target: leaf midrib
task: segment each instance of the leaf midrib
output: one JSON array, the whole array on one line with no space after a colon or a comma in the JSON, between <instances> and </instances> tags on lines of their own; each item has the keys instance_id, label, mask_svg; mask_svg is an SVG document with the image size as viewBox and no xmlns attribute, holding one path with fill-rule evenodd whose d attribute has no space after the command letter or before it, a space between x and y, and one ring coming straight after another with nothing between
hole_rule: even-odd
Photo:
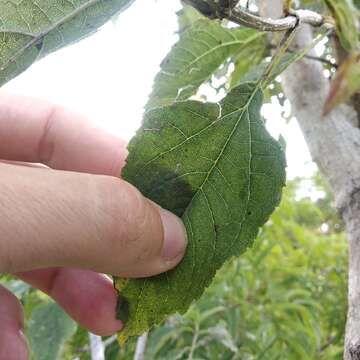
<instances>
[{"instance_id":1,"label":"leaf midrib","mask_svg":"<svg viewBox=\"0 0 360 360\"><path fill-rule=\"evenodd\" d=\"M37 35L31 34L31 36L34 38L22 47L4 64L0 67L0 71L4 71L9 64L16 62L17 58L22 55L25 51L35 44L40 41L51 32L57 28L81 13L83 11L99 2L101 0L89 0L89 1L81 5L65 16L54 23L46 29ZM0 33L17 33L25 35L29 35L25 33L13 31L6 31L2 30ZM41 50L38 52L41 53Z\"/></svg>"},{"instance_id":2,"label":"leaf midrib","mask_svg":"<svg viewBox=\"0 0 360 360\"><path fill-rule=\"evenodd\" d=\"M136 177L145 168L155 161L160 157L166 154L170 153L183 145L190 140L200 135L207 130L213 126L216 122L221 121L237 112L241 112L241 113L232 130L219 153L218 157L213 162L213 164L210 169L206 172L207 174L186 208L185 207L184 214L185 214L191 206L198 193L203 190L203 186L207 181L220 160L222 156L233 136L243 116L245 111L247 111L250 104L255 96L258 92L261 87L258 82L254 88L247 101L244 106L229 113L219 119L219 120L211 122L210 124L195 134L192 135L179 144L164 152L156 156L145 164L139 171L135 176ZM252 157L250 156L249 162L249 166L251 166ZM248 192L248 198L250 195Z\"/></svg>"},{"instance_id":3,"label":"leaf midrib","mask_svg":"<svg viewBox=\"0 0 360 360\"><path fill-rule=\"evenodd\" d=\"M213 164L209 171L208 170L207 175L206 177L198 189L203 191L203 189L202 189L204 185L208 180L212 172L219 162L222 156L233 136L244 114L244 112L248 110L248 107L259 89L258 85L257 87L254 88L253 92L249 98L249 99L243 107L232 112L228 114L227 114L218 121L222 121L227 117L237 112L241 112L241 113L225 143L224 144L216 160L214 160ZM251 135L250 137L250 147L251 145ZM251 153L250 155L250 163L251 161ZM190 202L189 206L192 203ZM249 130L250 134L251 130Z\"/></svg>"}]
</instances>

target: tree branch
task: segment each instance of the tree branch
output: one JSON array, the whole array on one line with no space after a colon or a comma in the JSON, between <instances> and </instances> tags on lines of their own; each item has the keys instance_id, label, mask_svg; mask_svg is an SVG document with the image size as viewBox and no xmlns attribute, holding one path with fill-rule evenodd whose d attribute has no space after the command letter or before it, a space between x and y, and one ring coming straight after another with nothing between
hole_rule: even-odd
<instances>
[{"instance_id":1,"label":"tree branch","mask_svg":"<svg viewBox=\"0 0 360 360\"><path fill-rule=\"evenodd\" d=\"M236 6L235 6L238 1L224 1L230 4L230 6L224 6L222 1L216 3L212 1L208 2L204 0L182 0L196 9L205 16L214 19L226 19L240 25L264 31L276 32L294 29L299 23L308 24L315 27L319 27L327 23L325 19L321 14L308 10L296 10L284 18L276 19L266 18L255 15Z\"/></svg>"}]
</instances>

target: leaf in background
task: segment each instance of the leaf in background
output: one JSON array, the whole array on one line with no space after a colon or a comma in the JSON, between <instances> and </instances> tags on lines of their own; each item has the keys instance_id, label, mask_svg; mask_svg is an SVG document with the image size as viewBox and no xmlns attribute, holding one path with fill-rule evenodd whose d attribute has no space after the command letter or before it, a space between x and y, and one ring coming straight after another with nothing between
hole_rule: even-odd
<instances>
[{"instance_id":1,"label":"leaf in background","mask_svg":"<svg viewBox=\"0 0 360 360\"><path fill-rule=\"evenodd\" d=\"M28 323L27 334L29 339L32 356L37 360L54 360L59 359L65 343L75 334L77 325L56 303L50 302L35 308Z\"/></svg>"},{"instance_id":2,"label":"leaf in background","mask_svg":"<svg viewBox=\"0 0 360 360\"><path fill-rule=\"evenodd\" d=\"M325 4L326 4L335 20L336 24L336 30L339 38L343 47L348 51L357 50L359 43L359 29L358 25L357 12L355 8L354 4L352 0L324 0Z\"/></svg>"},{"instance_id":3,"label":"leaf in background","mask_svg":"<svg viewBox=\"0 0 360 360\"><path fill-rule=\"evenodd\" d=\"M264 57L265 51L266 51L267 41L266 37L259 37L249 44L249 45L242 48L239 53L234 56L234 70L231 75L230 88L236 87L242 82L242 78L253 68L260 64Z\"/></svg>"},{"instance_id":4,"label":"leaf in background","mask_svg":"<svg viewBox=\"0 0 360 360\"><path fill-rule=\"evenodd\" d=\"M266 78L262 88L264 88L275 80L279 76L289 67L296 62L300 60L313 48L324 38L329 35L330 31L325 29L325 31L320 32L314 40L306 47L294 52L288 53L284 53L287 48L283 43L282 47L283 47L282 53L273 56L272 63L272 67L266 60L261 62L260 64L256 66L251 68L247 73L242 76L241 82L249 81L256 82L260 81L262 77L266 74ZM291 42L290 38L286 41L288 41L288 46ZM230 81L236 85L235 81L232 80ZM274 60L274 56L279 58ZM295 33L291 34L294 35Z\"/></svg>"},{"instance_id":5,"label":"leaf in background","mask_svg":"<svg viewBox=\"0 0 360 360\"><path fill-rule=\"evenodd\" d=\"M339 105L349 100L356 92L360 91L360 53L355 54L350 54L337 71L336 75L331 84L330 92L325 104L324 111L324 115L326 115Z\"/></svg>"},{"instance_id":6,"label":"leaf in background","mask_svg":"<svg viewBox=\"0 0 360 360\"><path fill-rule=\"evenodd\" d=\"M177 12L178 28L178 33L180 34L182 33L194 24L197 20L204 19L204 16L203 16L196 10L191 6L184 4L182 8L182 9Z\"/></svg>"},{"instance_id":7,"label":"leaf in background","mask_svg":"<svg viewBox=\"0 0 360 360\"><path fill-rule=\"evenodd\" d=\"M231 335L226 326L226 321L222 320L215 326L208 328L207 331L211 337L222 343L223 345L234 353L238 353L240 351L239 350L236 345L234 340Z\"/></svg>"},{"instance_id":8,"label":"leaf in background","mask_svg":"<svg viewBox=\"0 0 360 360\"><path fill-rule=\"evenodd\" d=\"M28 0L21 1L13 0L0 1L0 86L4 84L25 70L35 61L58 49L76 41L94 32L115 14L129 6L135 0L78 0L74 1L52 0L40 0L36 1Z\"/></svg>"},{"instance_id":9,"label":"leaf in background","mask_svg":"<svg viewBox=\"0 0 360 360\"><path fill-rule=\"evenodd\" d=\"M266 35L255 30L242 28L232 29L223 28L220 23L205 19L197 20L190 28L181 34L180 39L173 47L171 51L163 61L161 65L161 69L155 79L155 83L146 108L149 109L172 104L176 100L186 100L196 92L201 84L208 80L211 76L228 58Z\"/></svg>"},{"instance_id":10,"label":"leaf in background","mask_svg":"<svg viewBox=\"0 0 360 360\"><path fill-rule=\"evenodd\" d=\"M12 279L12 280L7 281L1 285L5 286L5 287L10 291L19 299L20 299L29 291L30 287L28 284L20 280L16 279Z\"/></svg>"},{"instance_id":11,"label":"leaf in background","mask_svg":"<svg viewBox=\"0 0 360 360\"><path fill-rule=\"evenodd\" d=\"M167 273L147 279L114 280L123 300L117 314L122 315L122 306L128 310L129 317L120 336L120 341L125 341L127 337L141 334L174 312L184 313L193 301L201 296L219 268L229 259L244 252L252 243L261 227L278 204L285 181L285 158L280 146L267 132L260 115L262 93L254 83L246 83L231 91L219 104L203 103L192 101L180 102L168 107L160 108L147 112L143 126L129 144L129 157L122 177L137 187L147 197L182 217L187 230L189 242L187 253L180 265Z\"/></svg>"}]
</instances>

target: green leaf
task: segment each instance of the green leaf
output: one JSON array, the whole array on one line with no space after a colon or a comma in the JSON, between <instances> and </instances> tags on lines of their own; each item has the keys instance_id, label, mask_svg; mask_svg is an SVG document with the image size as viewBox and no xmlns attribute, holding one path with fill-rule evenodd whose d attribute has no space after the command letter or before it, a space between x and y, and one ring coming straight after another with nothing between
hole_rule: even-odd
<instances>
[{"instance_id":1,"label":"green leaf","mask_svg":"<svg viewBox=\"0 0 360 360\"><path fill-rule=\"evenodd\" d=\"M191 6L184 4L182 9L177 12L178 26L178 31L180 35L182 33L190 27L197 21L204 18L202 15Z\"/></svg>"},{"instance_id":2,"label":"green leaf","mask_svg":"<svg viewBox=\"0 0 360 360\"><path fill-rule=\"evenodd\" d=\"M198 299L209 284L217 271L228 259L242 253L251 245L259 230L280 201L281 191L285 181L285 158L280 146L267 132L260 115L263 94L254 83L248 83L235 88L218 104L189 101L176 103L171 106L152 110L147 113L142 127L130 143L128 161L122 177L139 188L143 194L164 207L182 217L186 227L189 241L188 250L181 264L173 270L161 275L146 279L135 279L126 281L119 279L115 281L129 315L124 329L120 335L120 340L125 341L127 337L140 334L164 320L166 316L175 312L184 313L194 299ZM121 315L123 306L119 306L117 314Z\"/></svg>"},{"instance_id":3,"label":"green leaf","mask_svg":"<svg viewBox=\"0 0 360 360\"><path fill-rule=\"evenodd\" d=\"M78 0L74 1L56 0L40 0L36 1L30 0L19 1L15 0L0 1L0 86L13 78L25 70L35 61L58 49L76 41L94 32L115 14L129 6L135 0Z\"/></svg>"},{"instance_id":4,"label":"green leaf","mask_svg":"<svg viewBox=\"0 0 360 360\"><path fill-rule=\"evenodd\" d=\"M326 30L319 33L317 37L306 47L294 52L290 53L281 54L274 55L277 59L273 57L272 60L272 65L265 61L256 66L251 68L248 72L241 77L241 82L256 82L260 81L266 74L266 79L263 79L265 81L262 87L265 87L272 82L294 63L300 60L325 37L329 35L329 30ZM286 44L282 44L282 48L284 53L287 49ZM235 80L231 79L231 84L234 86L238 85ZM291 42L290 37L287 41L289 45ZM293 32L292 36L296 34Z\"/></svg>"},{"instance_id":5,"label":"green leaf","mask_svg":"<svg viewBox=\"0 0 360 360\"><path fill-rule=\"evenodd\" d=\"M31 286L21 280L13 279L1 284L4 286L10 291L17 297L20 299L29 291L30 287Z\"/></svg>"},{"instance_id":6,"label":"green leaf","mask_svg":"<svg viewBox=\"0 0 360 360\"><path fill-rule=\"evenodd\" d=\"M75 334L77 326L75 322L69 318L61 308L56 303L50 302L39 306L33 311L31 318L28 324L27 334L30 342L30 346L33 358L37 360L54 360L59 359L65 343L67 341Z\"/></svg>"},{"instance_id":7,"label":"green leaf","mask_svg":"<svg viewBox=\"0 0 360 360\"><path fill-rule=\"evenodd\" d=\"M260 64L264 57L266 49L266 37L260 37L253 41L247 46L243 47L239 53L234 57L234 65L235 67L233 72L231 75L230 88L234 87L241 83L243 78L251 69Z\"/></svg>"},{"instance_id":8,"label":"green leaf","mask_svg":"<svg viewBox=\"0 0 360 360\"><path fill-rule=\"evenodd\" d=\"M233 339L226 326L226 322L225 321L221 321L215 326L211 327L207 329L207 333L213 338L218 341L222 343L223 345L234 353L238 353L239 351Z\"/></svg>"},{"instance_id":9,"label":"green leaf","mask_svg":"<svg viewBox=\"0 0 360 360\"><path fill-rule=\"evenodd\" d=\"M161 65L161 69L155 79L153 90L151 94L146 108L149 109L171 104L176 100L186 100L196 92L200 85L207 81L218 68L221 64L225 63L227 59L251 44L260 40L266 35L255 30L242 28L232 29L223 28L220 23L206 19L201 19L196 21L193 25L181 34L180 39L174 46Z\"/></svg>"},{"instance_id":10,"label":"green leaf","mask_svg":"<svg viewBox=\"0 0 360 360\"><path fill-rule=\"evenodd\" d=\"M325 4L326 4L335 20L336 26L336 30L342 45L346 50L350 51L357 50L359 43L359 36L358 38L359 30L358 24L357 13L354 4L352 0L324 0Z\"/></svg>"}]
</instances>

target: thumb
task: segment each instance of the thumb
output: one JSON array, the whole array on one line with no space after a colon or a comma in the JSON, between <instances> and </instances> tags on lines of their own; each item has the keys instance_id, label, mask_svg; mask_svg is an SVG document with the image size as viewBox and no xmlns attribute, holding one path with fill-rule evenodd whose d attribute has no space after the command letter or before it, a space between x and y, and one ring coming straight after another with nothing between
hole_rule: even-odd
<instances>
[{"instance_id":1,"label":"thumb","mask_svg":"<svg viewBox=\"0 0 360 360\"><path fill-rule=\"evenodd\" d=\"M154 275L169 270L178 264L184 255L186 244L186 232L181 220L171 213L159 207L141 195L139 191L127 182L113 177L40 169L4 164L0 164L0 272L17 272L52 267L66 267L81 268L126 277L142 277Z\"/></svg>"}]
</instances>

